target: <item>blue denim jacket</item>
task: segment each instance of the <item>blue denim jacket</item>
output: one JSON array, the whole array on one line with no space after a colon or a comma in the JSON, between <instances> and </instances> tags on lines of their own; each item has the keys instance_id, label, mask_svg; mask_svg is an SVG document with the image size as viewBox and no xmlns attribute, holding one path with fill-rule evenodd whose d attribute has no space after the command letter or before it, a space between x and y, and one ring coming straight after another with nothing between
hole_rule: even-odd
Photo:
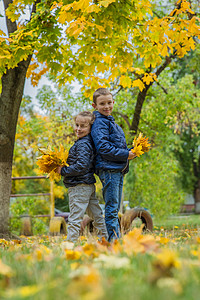
<instances>
[{"instance_id":1,"label":"blue denim jacket","mask_svg":"<svg viewBox=\"0 0 200 300\"><path fill-rule=\"evenodd\" d=\"M129 151L126 142L124 133L121 127L115 123L113 116L105 116L95 110L95 120L92 126L91 134L95 145L96 151L96 157L95 166L97 174L99 169L106 170L120 171L126 173L128 170L128 159Z\"/></svg>"}]
</instances>

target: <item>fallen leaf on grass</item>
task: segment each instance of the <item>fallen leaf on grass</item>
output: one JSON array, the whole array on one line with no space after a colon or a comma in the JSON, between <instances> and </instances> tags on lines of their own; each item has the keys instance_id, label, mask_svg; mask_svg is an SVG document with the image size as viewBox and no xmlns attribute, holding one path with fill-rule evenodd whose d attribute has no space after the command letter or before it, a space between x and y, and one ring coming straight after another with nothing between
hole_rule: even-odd
<instances>
[{"instance_id":1,"label":"fallen leaf on grass","mask_svg":"<svg viewBox=\"0 0 200 300\"><path fill-rule=\"evenodd\" d=\"M11 298L19 296L21 300L21 298L25 298L31 296L33 296L39 292L42 288L42 286L36 285L28 285L30 286L25 286L16 288L14 289L10 289L3 293L4 298Z\"/></svg>"},{"instance_id":2,"label":"fallen leaf on grass","mask_svg":"<svg viewBox=\"0 0 200 300\"><path fill-rule=\"evenodd\" d=\"M11 277L15 275L15 273L10 266L7 265L3 263L1 259L0 260L0 275L6 276L7 277Z\"/></svg>"},{"instance_id":3,"label":"fallen leaf on grass","mask_svg":"<svg viewBox=\"0 0 200 300\"><path fill-rule=\"evenodd\" d=\"M112 269L128 268L130 265L130 259L126 257L122 257L111 255L100 254L99 257L94 259L95 266L96 265L100 267L102 266L107 269L111 268Z\"/></svg>"},{"instance_id":4,"label":"fallen leaf on grass","mask_svg":"<svg viewBox=\"0 0 200 300\"><path fill-rule=\"evenodd\" d=\"M70 276L71 280L67 288L67 295L72 299L90 300L94 300L103 299L103 294L104 294L101 282L101 278L99 273L98 270L90 266L85 265L71 272Z\"/></svg>"},{"instance_id":5,"label":"fallen leaf on grass","mask_svg":"<svg viewBox=\"0 0 200 300\"><path fill-rule=\"evenodd\" d=\"M63 250L65 251L65 256L67 260L77 260L81 258L82 253L79 251L67 249Z\"/></svg>"},{"instance_id":6,"label":"fallen leaf on grass","mask_svg":"<svg viewBox=\"0 0 200 300\"><path fill-rule=\"evenodd\" d=\"M175 294L180 295L182 293L183 289L180 283L177 279L173 278L160 278L157 282L157 286L162 289L165 288L172 290Z\"/></svg>"},{"instance_id":7,"label":"fallen leaf on grass","mask_svg":"<svg viewBox=\"0 0 200 300\"><path fill-rule=\"evenodd\" d=\"M142 226L139 228L135 228L127 234L124 237L122 243L124 252L125 252L129 255L135 254L138 253L142 253L156 251L158 250L158 244L155 239L152 235L145 234L144 236L142 233Z\"/></svg>"}]
</instances>

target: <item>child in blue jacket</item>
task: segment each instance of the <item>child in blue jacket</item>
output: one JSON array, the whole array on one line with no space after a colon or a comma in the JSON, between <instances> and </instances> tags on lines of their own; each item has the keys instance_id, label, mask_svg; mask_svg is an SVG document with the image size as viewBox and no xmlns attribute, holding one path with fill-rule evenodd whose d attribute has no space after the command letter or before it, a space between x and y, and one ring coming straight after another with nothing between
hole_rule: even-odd
<instances>
[{"instance_id":1,"label":"child in blue jacket","mask_svg":"<svg viewBox=\"0 0 200 300\"><path fill-rule=\"evenodd\" d=\"M81 225L86 209L94 220L94 226L97 230L98 236L107 238L107 232L103 215L98 199L96 197L95 187L94 183L96 182L94 175L94 145L90 133L92 124L94 120L94 115L90 112L85 111L78 114L75 119L75 133L78 139L70 149L67 161L68 166L60 167L57 168L57 172L61 174L64 178L63 180L64 184L68 189L70 213L69 218L69 224L67 230L67 240L74 242L77 241L80 233Z\"/></svg>"},{"instance_id":2,"label":"child in blue jacket","mask_svg":"<svg viewBox=\"0 0 200 300\"><path fill-rule=\"evenodd\" d=\"M103 187L103 195L105 203L105 220L108 233L108 241L110 241L118 238L120 234L119 228L118 213L120 208L123 184L123 180L124 174L128 172L129 160L137 157L127 147L124 133L121 127L115 123L114 118L111 114L114 106L114 101L111 93L106 88L98 88L93 95L93 102L92 106L98 111L94 111L95 116L95 120L92 126L91 133L97 153L95 161L96 172L101 180Z\"/></svg>"}]
</instances>

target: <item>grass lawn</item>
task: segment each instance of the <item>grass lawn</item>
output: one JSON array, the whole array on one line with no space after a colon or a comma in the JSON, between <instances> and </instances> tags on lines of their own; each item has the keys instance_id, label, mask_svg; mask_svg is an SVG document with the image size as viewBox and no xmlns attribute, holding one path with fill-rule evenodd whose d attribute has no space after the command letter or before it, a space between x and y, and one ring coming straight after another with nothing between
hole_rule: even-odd
<instances>
[{"instance_id":1,"label":"grass lawn","mask_svg":"<svg viewBox=\"0 0 200 300\"><path fill-rule=\"evenodd\" d=\"M187 228L196 228L200 227L200 215L196 215L192 214L191 215L187 214L189 215L185 215L173 216L168 218L164 220L153 220L155 226L160 227L162 226L168 229L173 229L174 226L179 226Z\"/></svg>"},{"instance_id":2,"label":"grass lawn","mask_svg":"<svg viewBox=\"0 0 200 300\"><path fill-rule=\"evenodd\" d=\"M98 241L95 236L82 237L76 245L65 241L66 236L55 237L45 236L22 237L22 241L7 241L0 238L0 300L8 299L17 300L22 299L53 300L57 299L82 300L155 300L159 299L166 300L189 300L197 299L200 292L200 237L199 233L200 215L172 217L167 220L154 221L154 233L142 233L142 229L137 227L114 243L110 244L105 241Z\"/></svg>"}]
</instances>

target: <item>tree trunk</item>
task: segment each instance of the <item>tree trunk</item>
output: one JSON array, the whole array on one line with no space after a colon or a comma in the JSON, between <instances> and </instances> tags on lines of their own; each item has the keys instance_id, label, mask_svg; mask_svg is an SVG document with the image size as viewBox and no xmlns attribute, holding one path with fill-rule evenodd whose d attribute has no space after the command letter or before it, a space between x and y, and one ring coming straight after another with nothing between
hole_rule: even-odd
<instances>
[{"instance_id":1,"label":"tree trunk","mask_svg":"<svg viewBox=\"0 0 200 300\"><path fill-rule=\"evenodd\" d=\"M195 213L200 214L200 179L199 179L194 191L195 208Z\"/></svg>"},{"instance_id":2,"label":"tree trunk","mask_svg":"<svg viewBox=\"0 0 200 300\"><path fill-rule=\"evenodd\" d=\"M195 213L200 214L200 154L197 161L193 156L193 169L194 175L196 179L195 183L194 184L194 193L195 209ZM195 153L194 149L193 148L193 153ZM192 140L192 137L191 138Z\"/></svg>"},{"instance_id":3,"label":"tree trunk","mask_svg":"<svg viewBox=\"0 0 200 300\"><path fill-rule=\"evenodd\" d=\"M144 88L142 92L139 92L137 99L136 106L135 105L135 110L132 123L130 129L135 136L137 133L138 128L139 124L140 118L141 113L143 104L145 100L147 92L151 85L149 85Z\"/></svg>"},{"instance_id":4,"label":"tree trunk","mask_svg":"<svg viewBox=\"0 0 200 300\"><path fill-rule=\"evenodd\" d=\"M9 234L9 208L11 187L11 183L12 165L15 137L17 121L24 88L26 73L28 67L30 62L31 56L25 61L20 62L16 68L7 70L7 73L2 76L2 92L0 96L0 110L1 114L0 125L0 237L5 236Z\"/></svg>"},{"instance_id":5,"label":"tree trunk","mask_svg":"<svg viewBox=\"0 0 200 300\"><path fill-rule=\"evenodd\" d=\"M140 118L141 113L143 104L145 100L147 93L149 89L152 85L155 82L151 82L149 85L145 85L145 87L138 95L134 114L132 123L130 129L133 133L135 135L137 134ZM172 58L177 57L174 55L169 56L171 57L166 57L164 62L163 63L157 70L155 73L157 77L160 75L171 62Z\"/></svg>"}]
</instances>

